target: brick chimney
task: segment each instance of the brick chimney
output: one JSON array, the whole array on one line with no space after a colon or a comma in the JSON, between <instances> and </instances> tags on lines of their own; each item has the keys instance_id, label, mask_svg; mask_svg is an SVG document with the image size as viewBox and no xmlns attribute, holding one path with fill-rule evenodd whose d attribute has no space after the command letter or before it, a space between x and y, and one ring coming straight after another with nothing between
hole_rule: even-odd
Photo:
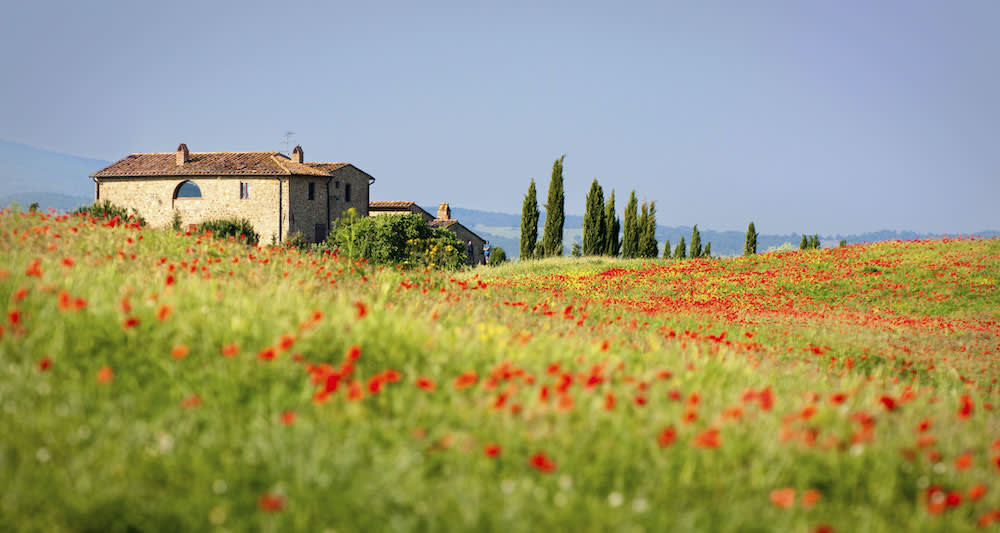
<instances>
[{"instance_id":1,"label":"brick chimney","mask_svg":"<svg viewBox=\"0 0 1000 533\"><path fill-rule=\"evenodd\" d=\"M189 161L190 160L190 156L188 148L185 143L181 143L177 148L176 153L176 165L180 166Z\"/></svg>"},{"instance_id":2,"label":"brick chimney","mask_svg":"<svg viewBox=\"0 0 1000 533\"><path fill-rule=\"evenodd\" d=\"M450 207L448 203L440 203L437 212L437 218L443 220L451 220L451 212Z\"/></svg>"},{"instance_id":3,"label":"brick chimney","mask_svg":"<svg viewBox=\"0 0 1000 533\"><path fill-rule=\"evenodd\" d=\"M291 157L292 161L300 164L304 162L304 155L302 147L300 145L296 145L292 152Z\"/></svg>"}]
</instances>

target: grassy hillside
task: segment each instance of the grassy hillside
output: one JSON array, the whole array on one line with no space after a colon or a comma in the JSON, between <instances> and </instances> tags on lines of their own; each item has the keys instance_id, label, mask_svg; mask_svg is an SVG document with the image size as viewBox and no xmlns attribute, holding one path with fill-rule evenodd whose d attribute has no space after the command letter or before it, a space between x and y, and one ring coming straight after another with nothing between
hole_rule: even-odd
<instances>
[{"instance_id":1,"label":"grassy hillside","mask_svg":"<svg viewBox=\"0 0 1000 533\"><path fill-rule=\"evenodd\" d=\"M410 271L344 262L334 254L263 248L109 221L4 212L0 216L0 300L6 307L0 332L0 530L533 531L547 529L574 531L969 531L1000 519L1000 420L994 408L1000 339L1000 240L900 242L722 260L677 262L551 259L459 273Z\"/></svg>"}]
</instances>

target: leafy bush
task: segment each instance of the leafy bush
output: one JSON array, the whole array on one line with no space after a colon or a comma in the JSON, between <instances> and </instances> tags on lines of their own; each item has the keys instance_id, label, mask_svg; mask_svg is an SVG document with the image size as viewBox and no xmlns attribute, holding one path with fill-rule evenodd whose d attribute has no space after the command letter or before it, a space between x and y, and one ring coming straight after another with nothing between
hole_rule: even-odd
<instances>
[{"instance_id":1,"label":"leafy bush","mask_svg":"<svg viewBox=\"0 0 1000 533\"><path fill-rule=\"evenodd\" d=\"M233 219L219 219L206 221L198 225L198 230L202 232L211 232L214 237L221 238L233 237L241 240L245 239L248 244L256 244L259 240L259 236L249 221L245 219L231 218Z\"/></svg>"},{"instance_id":2,"label":"leafy bush","mask_svg":"<svg viewBox=\"0 0 1000 533\"><path fill-rule=\"evenodd\" d=\"M497 266L503 264L507 259L506 254L504 249L499 247L493 247L488 264L490 266Z\"/></svg>"},{"instance_id":3,"label":"leafy bush","mask_svg":"<svg viewBox=\"0 0 1000 533\"><path fill-rule=\"evenodd\" d=\"M459 268L465 261L465 248L453 232L439 228L433 229L418 215L382 215L374 217L359 217L354 209L350 209L341 218L334 222L334 226L325 243L327 247L339 250L341 254L352 260L363 258L372 264L398 264L447 268Z\"/></svg>"},{"instance_id":4,"label":"leafy bush","mask_svg":"<svg viewBox=\"0 0 1000 533\"><path fill-rule=\"evenodd\" d=\"M118 217L122 220L133 220L142 225L146 224L145 220L141 217L134 213L130 214L128 208L122 207L114 204L106 200L102 202L95 202L90 205L80 206L71 213L75 215L86 215L95 218L111 218Z\"/></svg>"}]
</instances>

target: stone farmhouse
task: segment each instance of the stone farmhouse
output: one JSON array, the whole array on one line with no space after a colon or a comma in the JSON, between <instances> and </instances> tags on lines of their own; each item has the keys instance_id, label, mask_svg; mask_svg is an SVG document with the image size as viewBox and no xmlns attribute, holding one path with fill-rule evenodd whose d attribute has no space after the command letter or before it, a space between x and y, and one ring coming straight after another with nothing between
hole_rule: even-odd
<instances>
[{"instance_id":1,"label":"stone farmhouse","mask_svg":"<svg viewBox=\"0 0 1000 533\"><path fill-rule=\"evenodd\" d=\"M360 217L394 212L420 214L433 226L449 228L464 242L473 241L477 262L482 262L483 239L452 219L447 204L442 204L437 219L411 202L370 202L370 186L376 179L348 162L306 162L301 146L296 146L289 157L279 152L191 152L182 142L173 153L144 153L132 154L92 174L95 201L106 201L132 209L154 227L170 226L178 216L184 227L212 219L245 218L251 222L263 242L282 242L298 231L310 242L322 242L331 230L331 221L336 220L349 208L354 208Z\"/></svg>"},{"instance_id":2,"label":"stone farmhouse","mask_svg":"<svg viewBox=\"0 0 1000 533\"><path fill-rule=\"evenodd\" d=\"M368 211L369 216L375 216L391 214L418 214L432 227L439 227L448 229L455 233L464 244L471 241L473 245L474 263L479 264L484 263L483 247L485 240L451 217L451 211L448 203L441 203L438 208L436 218L412 201L370 201Z\"/></svg>"}]
</instances>

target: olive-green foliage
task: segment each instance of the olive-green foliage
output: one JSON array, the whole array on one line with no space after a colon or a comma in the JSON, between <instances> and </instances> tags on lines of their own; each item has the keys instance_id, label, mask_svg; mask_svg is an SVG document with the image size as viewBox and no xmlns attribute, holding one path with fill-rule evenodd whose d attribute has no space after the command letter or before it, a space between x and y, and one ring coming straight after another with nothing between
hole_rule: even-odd
<instances>
[{"instance_id":1,"label":"olive-green foliage","mask_svg":"<svg viewBox=\"0 0 1000 533\"><path fill-rule=\"evenodd\" d=\"M710 258L711 256L711 242L707 242L705 245L703 250L701 254L701 257Z\"/></svg>"},{"instance_id":2,"label":"olive-green foliage","mask_svg":"<svg viewBox=\"0 0 1000 533\"><path fill-rule=\"evenodd\" d=\"M751 221L748 226L744 250L744 255L752 255L757 253L757 240L759 235L755 228L754 222Z\"/></svg>"},{"instance_id":3,"label":"olive-green foliage","mask_svg":"<svg viewBox=\"0 0 1000 533\"><path fill-rule=\"evenodd\" d=\"M692 236L691 240L690 245L689 257L693 259L696 258L701 257L702 251L702 247L701 243L700 234L697 227L697 224L695 224L692 229Z\"/></svg>"},{"instance_id":4,"label":"olive-green foliage","mask_svg":"<svg viewBox=\"0 0 1000 533\"><path fill-rule=\"evenodd\" d=\"M615 208L615 191L612 189L605 207L604 215L606 236L605 237L605 249L604 254L616 258L619 254L621 246L619 238L621 227L620 220L616 217Z\"/></svg>"},{"instance_id":5,"label":"olive-green foliage","mask_svg":"<svg viewBox=\"0 0 1000 533\"><path fill-rule=\"evenodd\" d=\"M136 220L141 226L146 224L144 219L134 214L130 214L128 208L116 205L107 200L101 202L96 202L90 205L81 206L74 210L71 214L84 214L96 218L111 218L118 217L122 220Z\"/></svg>"},{"instance_id":6,"label":"olive-green foliage","mask_svg":"<svg viewBox=\"0 0 1000 533\"><path fill-rule=\"evenodd\" d=\"M583 226L583 238L582 253L586 255L602 255L606 249L605 242L606 235L603 191L595 177L586 198L586 205Z\"/></svg>"},{"instance_id":7,"label":"olive-green foliage","mask_svg":"<svg viewBox=\"0 0 1000 533\"><path fill-rule=\"evenodd\" d=\"M686 246L684 237L682 236L679 242L674 251L674 259L686 259Z\"/></svg>"},{"instance_id":8,"label":"olive-green foliage","mask_svg":"<svg viewBox=\"0 0 1000 533\"><path fill-rule=\"evenodd\" d=\"M499 247L493 247L488 263L489 266L497 266L503 263L507 260L507 257L504 249Z\"/></svg>"},{"instance_id":9,"label":"olive-green foliage","mask_svg":"<svg viewBox=\"0 0 1000 533\"><path fill-rule=\"evenodd\" d=\"M380 265L399 264L418 266L434 266L446 268L457 268L465 262L465 247L453 232L440 228L433 229L418 215L382 215L374 217L359 217L351 208L344 216L334 222L334 227L325 244L329 248L338 249L341 254L351 259L364 259L371 263Z\"/></svg>"},{"instance_id":10,"label":"olive-green foliage","mask_svg":"<svg viewBox=\"0 0 1000 533\"><path fill-rule=\"evenodd\" d=\"M799 246L800 250L819 249L820 247L820 237L816 234L809 236L803 234Z\"/></svg>"},{"instance_id":11,"label":"olive-green foliage","mask_svg":"<svg viewBox=\"0 0 1000 533\"><path fill-rule=\"evenodd\" d=\"M848 245L846 244L848 244L846 239L843 239L839 241L839 245L837 246L843 247Z\"/></svg>"},{"instance_id":12,"label":"olive-green foliage","mask_svg":"<svg viewBox=\"0 0 1000 533\"><path fill-rule=\"evenodd\" d=\"M548 193L548 200L546 206L546 218L544 232L542 239L546 256L562 256L564 252L563 247L563 232L565 217L564 207L563 176L563 163L565 154L554 161Z\"/></svg>"},{"instance_id":13,"label":"olive-green foliage","mask_svg":"<svg viewBox=\"0 0 1000 533\"><path fill-rule=\"evenodd\" d=\"M639 229L637 213L638 204L635 191L632 190L624 212L623 232L621 246L621 254L623 258L633 258L638 256L639 244Z\"/></svg>"},{"instance_id":14,"label":"olive-green foliage","mask_svg":"<svg viewBox=\"0 0 1000 533\"><path fill-rule=\"evenodd\" d=\"M249 244L256 244L259 240L259 236L254 229L252 223L248 220L240 218L231 218L229 219L216 219L203 222L198 225L198 232L210 232L215 238L225 238L232 237L239 240L244 240Z\"/></svg>"},{"instance_id":15,"label":"olive-green foliage","mask_svg":"<svg viewBox=\"0 0 1000 533\"><path fill-rule=\"evenodd\" d=\"M665 240L662 256L663 259L670 259L672 251L670 242L669 238Z\"/></svg>"},{"instance_id":16,"label":"olive-green foliage","mask_svg":"<svg viewBox=\"0 0 1000 533\"><path fill-rule=\"evenodd\" d=\"M805 250L809 248L809 242L806 235L804 234L803 234L799 245L799 249L801 250Z\"/></svg>"},{"instance_id":17,"label":"olive-green foliage","mask_svg":"<svg viewBox=\"0 0 1000 533\"><path fill-rule=\"evenodd\" d=\"M530 259L534 255L538 238L538 225L540 214L537 200L535 183L533 177L530 182L529 188L522 205L520 249L520 259Z\"/></svg>"},{"instance_id":18,"label":"olive-green foliage","mask_svg":"<svg viewBox=\"0 0 1000 533\"><path fill-rule=\"evenodd\" d=\"M583 253L583 249L578 241L574 241L571 246L571 257L582 257Z\"/></svg>"},{"instance_id":19,"label":"olive-green foliage","mask_svg":"<svg viewBox=\"0 0 1000 533\"><path fill-rule=\"evenodd\" d=\"M182 224L182 220L179 211L175 209L173 212L171 227L174 231L180 231L183 229Z\"/></svg>"}]
</instances>

